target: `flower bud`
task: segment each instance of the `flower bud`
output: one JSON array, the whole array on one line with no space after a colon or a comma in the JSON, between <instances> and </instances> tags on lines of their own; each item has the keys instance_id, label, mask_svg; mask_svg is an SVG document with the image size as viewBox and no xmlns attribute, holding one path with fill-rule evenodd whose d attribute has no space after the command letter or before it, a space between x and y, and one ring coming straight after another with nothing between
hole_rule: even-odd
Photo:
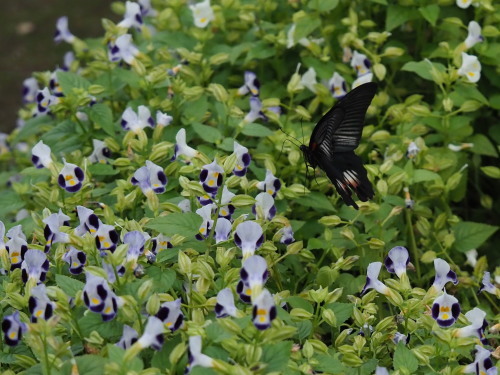
<instances>
[{"instance_id":1,"label":"flower bud","mask_svg":"<svg viewBox=\"0 0 500 375\"><path fill-rule=\"evenodd\" d=\"M153 294L148 300L146 304L146 310L149 315L155 315L158 311L160 307L160 300L157 294Z\"/></svg>"},{"instance_id":2,"label":"flower bud","mask_svg":"<svg viewBox=\"0 0 500 375\"><path fill-rule=\"evenodd\" d=\"M313 314L309 312L304 309L300 308L293 308L290 313L290 315L294 321L310 320L313 316Z\"/></svg>"},{"instance_id":3,"label":"flower bud","mask_svg":"<svg viewBox=\"0 0 500 375\"><path fill-rule=\"evenodd\" d=\"M210 85L209 83L208 91L214 96L217 101L222 102L227 102L229 95L226 89L220 84L215 83L211 83Z\"/></svg>"},{"instance_id":4,"label":"flower bud","mask_svg":"<svg viewBox=\"0 0 500 375\"><path fill-rule=\"evenodd\" d=\"M153 287L153 283L152 279L148 279L142 283L137 292L137 294L140 300L144 300L151 294Z\"/></svg>"},{"instance_id":5,"label":"flower bud","mask_svg":"<svg viewBox=\"0 0 500 375\"><path fill-rule=\"evenodd\" d=\"M382 64L378 63L373 66L373 70L375 74L376 77L381 81L385 78L387 71L386 67Z\"/></svg>"},{"instance_id":6,"label":"flower bud","mask_svg":"<svg viewBox=\"0 0 500 375\"><path fill-rule=\"evenodd\" d=\"M180 342L180 343L176 345L172 351L170 353L169 357L170 363L177 363L180 361L186 350L186 346L184 342Z\"/></svg>"},{"instance_id":7,"label":"flower bud","mask_svg":"<svg viewBox=\"0 0 500 375\"><path fill-rule=\"evenodd\" d=\"M249 195L245 195L241 194L241 195L235 195L231 201L231 204L236 207L241 207L250 206L254 204L255 204L255 199Z\"/></svg>"},{"instance_id":8,"label":"flower bud","mask_svg":"<svg viewBox=\"0 0 500 375\"><path fill-rule=\"evenodd\" d=\"M325 321L326 323L332 327L336 327L337 325L337 319L335 313L330 309L324 309L322 313L322 317Z\"/></svg>"},{"instance_id":9,"label":"flower bud","mask_svg":"<svg viewBox=\"0 0 500 375\"><path fill-rule=\"evenodd\" d=\"M341 223L343 221L336 215L331 215L329 216L325 216L320 219L319 218L319 223L328 227L336 226L337 225Z\"/></svg>"},{"instance_id":10,"label":"flower bud","mask_svg":"<svg viewBox=\"0 0 500 375\"><path fill-rule=\"evenodd\" d=\"M314 354L314 349L311 343L310 344L308 340L307 339L302 348L302 352L305 358L310 359Z\"/></svg>"},{"instance_id":11,"label":"flower bud","mask_svg":"<svg viewBox=\"0 0 500 375\"><path fill-rule=\"evenodd\" d=\"M179 251L178 258L179 271L183 274L186 275L190 275L192 272L192 265L191 260L188 255L186 255L183 251Z\"/></svg>"},{"instance_id":12,"label":"flower bud","mask_svg":"<svg viewBox=\"0 0 500 375\"><path fill-rule=\"evenodd\" d=\"M476 111L484 105L478 101L474 100L466 100L460 107L460 111L465 112L472 112Z\"/></svg>"},{"instance_id":13,"label":"flower bud","mask_svg":"<svg viewBox=\"0 0 500 375\"><path fill-rule=\"evenodd\" d=\"M211 65L219 65L224 63L228 61L230 57L228 53L224 53L222 52L211 56L209 59L210 66Z\"/></svg>"},{"instance_id":14,"label":"flower bud","mask_svg":"<svg viewBox=\"0 0 500 375\"><path fill-rule=\"evenodd\" d=\"M388 140L391 136L391 135L388 131L384 130L379 130L372 134L372 135L370 138L371 141L376 142L383 142Z\"/></svg>"},{"instance_id":15,"label":"flower bud","mask_svg":"<svg viewBox=\"0 0 500 375\"><path fill-rule=\"evenodd\" d=\"M358 367L362 365L364 363L362 359L357 355L353 353L346 353L348 354L344 354L342 358L342 362L348 366L353 367Z\"/></svg>"},{"instance_id":16,"label":"flower bud","mask_svg":"<svg viewBox=\"0 0 500 375\"><path fill-rule=\"evenodd\" d=\"M297 93L303 90L305 88L304 87L301 83L301 76L297 72L292 75L292 76L290 80L287 85L287 89L288 93L292 94Z\"/></svg>"}]
</instances>

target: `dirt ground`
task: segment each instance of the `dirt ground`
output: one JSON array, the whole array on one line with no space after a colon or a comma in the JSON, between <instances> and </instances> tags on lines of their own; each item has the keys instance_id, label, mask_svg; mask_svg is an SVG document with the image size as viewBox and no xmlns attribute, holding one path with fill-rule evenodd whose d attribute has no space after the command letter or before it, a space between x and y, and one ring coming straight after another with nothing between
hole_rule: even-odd
<instances>
[{"instance_id":1,"label":"dirt ground","mask_svg":"<svg viewBox=\"0 0 500 375\"><path fill-rule=\"evenodd\" d=\"M70 45L63 43L56 45L53 40L56 20L61 16L68 15L70 31L79 38L97 37L103 34L101 23L101 18L108 18L117 21L119 17L111 12L110 8L111 0L0 0L0 47L2 52L0 56L0 132L8 132L16 126L17 112L21 104L22 81L36 71L53 70L56 65L61 65L64 53L71 49Z\"/></svg>"}]
</instances>

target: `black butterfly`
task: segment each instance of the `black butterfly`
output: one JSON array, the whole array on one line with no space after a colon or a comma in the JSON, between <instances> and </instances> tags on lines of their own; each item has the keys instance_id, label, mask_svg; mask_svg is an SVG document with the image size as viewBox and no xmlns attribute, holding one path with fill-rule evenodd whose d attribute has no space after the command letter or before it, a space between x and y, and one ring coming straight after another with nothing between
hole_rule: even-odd
<instances>
[{"instance_id":1,"label":"black butterfly","mask_svg":"<svg viewBox=\"0 0 500 375\"><path fill-rule=\"evenodd\" d=\"M353 190L360 200L364 202L373 198L374 194L372 186L367 177L367 171L363 166L361 158L354 153L360 141L366 112L376 92L377 84L370 82L357 87L351 91L331 108L321 119L315 127L311 136L309 146L303 145L300 148L307 163L314 168L318 166L325 171L346 204L353 206L356 210L358 206L351 197Z\"/></svg>"}]
</instances>

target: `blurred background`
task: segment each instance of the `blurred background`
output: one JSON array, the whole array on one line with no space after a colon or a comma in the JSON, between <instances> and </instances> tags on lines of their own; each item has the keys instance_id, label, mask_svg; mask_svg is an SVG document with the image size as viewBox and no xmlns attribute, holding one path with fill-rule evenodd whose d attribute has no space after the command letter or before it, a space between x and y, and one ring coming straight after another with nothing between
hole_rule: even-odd
<instances>
[{"instance_id":1,"label":"blurred background","mask_svg":"<svg viewBox=\"0 0 500 375\"><path fill-rule=\"evenodd\" d=\"M103 36L103 30L101 23L101 18L107 18L117 21L119 17L112 13L110 9L111 0L0 0L0 45L2 53L0 55L0 132L9 132L16 126L17 112L22 103L21 97L23 80L36 71L54 70L57 65L62 65L62 59L65 52L71 50L71 46L65 43L55 44L53 40L56 21L59 17L66 15L69 19L69 28L74 35L82 39Z\"/></svg>"}]
</instances>

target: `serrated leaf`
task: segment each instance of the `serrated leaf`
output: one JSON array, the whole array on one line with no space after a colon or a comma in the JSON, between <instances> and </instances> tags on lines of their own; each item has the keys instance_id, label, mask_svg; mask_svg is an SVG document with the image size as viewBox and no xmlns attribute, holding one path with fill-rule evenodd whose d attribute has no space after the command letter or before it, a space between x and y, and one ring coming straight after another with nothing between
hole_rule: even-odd
<instances>
[{"instance_id":1,"label":"serrated leaf","mask_svg":"<svg viewBox=\"0 0 500 375\"><path fill-rule=\"evenodd\" d=\"M79 325L84 336L87 337L91 334L92 331L97 331L102 338L109 339L113 339L115 340L121 336L123 328L121 323L118 322L116 318L110 321L104 322L100 314L98 313L90 312L79 320Z\"/></svg>"},{"instance_id":2,"label":"serrated leaf","mask_svg":"<svg viewBox=\"0 0 500 375\"><path fill-rule=\"evenodd\" d=\"M218 141L223 138L222 134L221 133L217 128L199 123L193 123L192 125L193 129L198 135L201 139L209 143L214 143Z\"/></svg>"},{"instance_id":3,"label":"serrated leaf","mask_svg":"<svg viewBox=\"0 0 500 375\"><path fill-rule=\"evenodd\" d=\"M158 293L164 293L170 289L173 285L175 281L176 277L176 272L171 269L164 269L154 266L148 268L146 273L148 277L152 279L154 283L153 290Z\"/></svg>"},{"instance_id":4,"label":"serrated leaf","mask_svg":"<svg viewBox=\"0 0 500 375\"><path fill-rule=\"evenodd\" d=\"M423 7L421 7L418 9L421 15L433 26L437 25L436 24L437 19L439 18L440 8L437 4L433 4Z\"/></svg>"},{"instance_id":5,"label":"serrated leaf","mask_svg":"<svg viewBox=\"0 0 500 375\"><path fill-rule=\"evenodd\" d=\"M146 228L155 230L165 235L170 236L177 234L187 238L194 237L198 232L203 220L198 214L187 212L185 213L172 213L168 215L155 218L146 224Z\"/></svg>"},{"instance_id":6,"label":"serrated leaf","mask_svg":"<svg viewBox=\"0 0 500 375\"><path fill-rule=\"evenodd\" d=\"M313 307L310 302L309 302L303 298L297 296L293 296L291 297L287 297L285 301L293 308L301 308L305 310L310 313L313 313L314 311Z\"/></svg>"},{"instance_id":7,"label":"serrated leaf","mask_svg":"<svg viewBox=\"0 0 500 375\"><path fill-rule=\"evenodd\" d=\"M458 251L463 252L480 247L486 240L498 230L499 227L481 223L463 221L456 224L452 228L455 238L454 246Z\"/></svg>"},{"instance_id":8,"label":"serrated leaf","mask_svg":"<svg viewBox=\"0 0 500 375\"><path fill-rule=\"evenodd\" d=\"M273 135L272 131L266 127L260 124L255 123L252 123L245 125L243 129L242 130L242 134L249 136L260 137L264 137L268 136Z\"/></svg>"},{"instance_id":9,"label":"serrated leaf","mask_svg":"<svg viewBox=\"0 0 500 375\"><path fill-rule=\"evenodd\" d=\"M72 72L57 71L57 76L58 82L62 90L65 95L69 95L73 93L73 89L82 89L87 90L91 84L88 80L83 77L82 76Z\"/></svg>"},{"instance_id":10,"label":"serrated leaf","mask_svg":"<svg viewBox=\"0 0 500 375\"><path fill-rule=\"evenodd\" d=\"M399 343L396 348L394 355L393 363L396 370L402 370L406 373L411 373L415 372L418 368L418 360L411 350L409 349L401 343Z\"/></svg>"},{"instance_id":11,"label":"serrated leaf","mask_svg":"<svg viewBox=\"0 0 500 375\"><path fill-rule=\"evenodd\" d=\"M284 371L286 369L288 361L290 357L290 351L292 346L292 342L288 341L284 341L277 343L265 345L264 344L263 349L262 362L267 363L266 372L280 371Z\"/></svg>"},{"instance_id":12,"label":"serrated leaf","mask_svg":"<svg viewBox=\"0 0 500 375\"><path fill-rule=\"evenodd\" d=\"M71 277L59 274L56 274L55 278L57 286L61 288L66 294L72 297L75 297L78 291L82 291L85 285L84 283Z\"/></svg>"},{"instance_id":13,"label":"serrated leaf","mask_svg":"<svg viewBox=\"0 0 500 375\"><path fill-rule=\"evenodd\" d=\"M314 357L317 359L318 364L314 366L315 371L319 371L326 372L334 374L339 374L343 372L344 368L343 364L337 359L325 354L319 354Z\"/></svg>"},{"instance_id":14,"label":"serrated leaf","mask_svg":"<svg viewBox=\"0 0 500 375\"><path fill-rule=\"evenodd\" d=\"M111 136L115 136L115 126L113 122L113 118L111 109L107 105L102 103L97 104L93 105L90 111L90 120L98 124L107 134Z\"/></svg>"}]
</instances>

